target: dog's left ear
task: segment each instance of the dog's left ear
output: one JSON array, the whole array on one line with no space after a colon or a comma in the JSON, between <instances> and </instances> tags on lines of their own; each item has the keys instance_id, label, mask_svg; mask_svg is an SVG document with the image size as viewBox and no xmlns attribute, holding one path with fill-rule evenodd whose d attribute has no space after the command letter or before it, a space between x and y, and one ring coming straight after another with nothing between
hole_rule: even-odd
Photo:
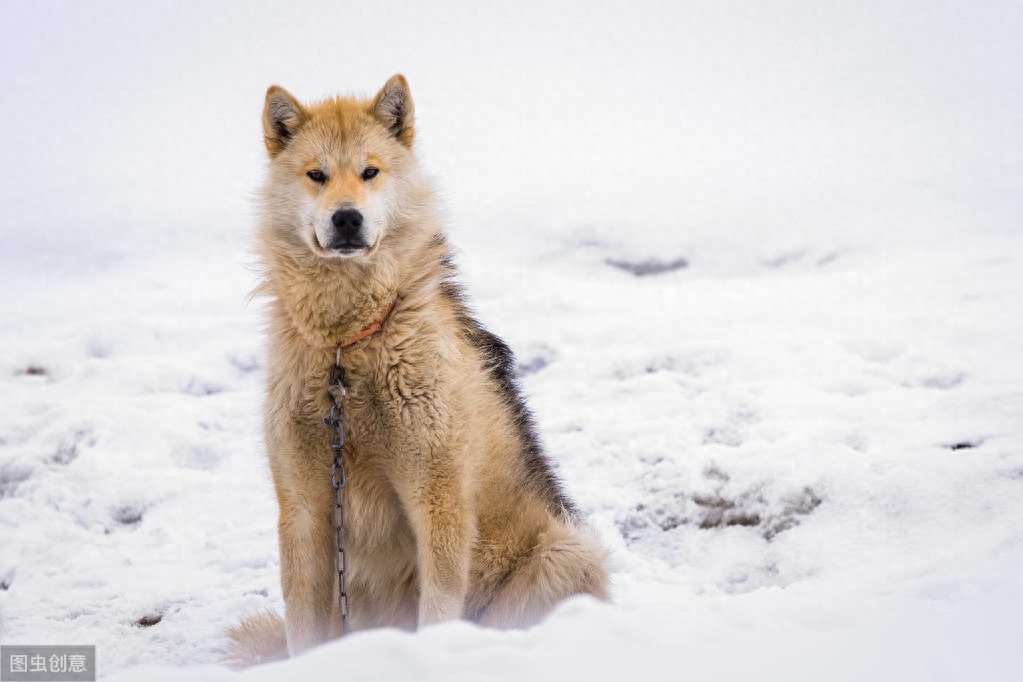
<instances>
[{"instance_id":1,"label":"dog's left ear","mask_svg":"<svg viewBox=\"0 0 1023 682\"><path fill-rule=\"evenodd\" d=\"M412 146L414 135L414 107L407 81L402 75L396 74L390 78L373 100L372 107L372 112L381 123L403 144L408 147Z\"/></svg>"}]
</instances>

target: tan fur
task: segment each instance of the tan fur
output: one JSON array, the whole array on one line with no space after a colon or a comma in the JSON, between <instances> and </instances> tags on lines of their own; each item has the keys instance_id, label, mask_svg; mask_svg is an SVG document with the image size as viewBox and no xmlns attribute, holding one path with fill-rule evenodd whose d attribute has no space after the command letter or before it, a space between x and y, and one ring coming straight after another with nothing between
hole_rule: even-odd
<instances>
[{"instance_id":1,"label":"tan fur","mask_svg":"<svg viewBox=\"0 0 1023 682\"><path fill-rule=\"evenodd\" d=\"M233 668L238 669L261 663L287 658L288 654L284 622L279 614L268 611L245 619L239 624L228 629L229 648L223 662Z\"/></svg>"},{"instance_id":2,"label":"tan fur","mask_svg":"<svg viewBox=\"0 0 1023 682\"><path fill-rule=\"evenodd\" d=\"M265 440L280 510L278 525L287 650L295 654L339 635L329 432L322 420L329 410L327 380L337 344L360 333L395 299L396 304L378 332L342 351L349 389L345 399L346 545L352 629L386 626L410 629L450 619L467 618L493 627L523 627L537 622L558 602L574 594L609 595L604 551L576 518L531 442L528 420L490 336L471 319L451 283L450 254L434 207L433 190L419 172L413 152L412 102L404 78L395 75L373 100L339 98L306 107L275 85L268 92L264 120L265 141L271 159L258 246L267 271L261 291L271 298ZM349 205L373 215L383 205L377 239L367 252L353 258L329 257L311 236L315 217ZM283 654L281 622L265 615L248 620L230 633L235 661L255 662ZM312 184L305 174L314 166L329 171L325 185ZM367 162L381 169L378 177L364 182L359 175Z\"/></svg>"}]
</instances>

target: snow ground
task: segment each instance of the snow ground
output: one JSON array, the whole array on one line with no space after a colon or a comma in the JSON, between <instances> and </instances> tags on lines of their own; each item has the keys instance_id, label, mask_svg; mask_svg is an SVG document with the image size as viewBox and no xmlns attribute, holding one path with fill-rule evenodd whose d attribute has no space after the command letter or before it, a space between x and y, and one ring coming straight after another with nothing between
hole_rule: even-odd
<instances>
[{"instance_id":1,"label":"snow ground","mask_svg":"<svg viewBox=\"0 0 1023 682\"><path fill-rule=\"evenodd\" d=\"M11 132L0 181L4 329L0 338L0 642L97 644L102 675L118 680L326 678L336 673L381 679L674 678L1011 680L1023 674L1019 615L1023 603L1023 167L1022 10L1012 3L860 3L853 8L789 2L778 4L587 4L583 21L576 7L387 6L339 11L335 3L306 3L286 22L274 5L135 5L103 3L4 4L2 128ZM258 117L265 86L276 80L304 98L344 89L371 91L397 70L407 73L416 99L423 162L438 178L462 269L479 316L516 348L531 405L566 483L613 554L615 603L571 600L539 628L499 634L456 622L413 635L383 631L359 634L289 662L237 674L216 667L226 627L260 608L280 609L274 502L259 435L263 350L261 304L246 300L256 278L247 251L263 164Z\"/></svg>"}]
</instances>

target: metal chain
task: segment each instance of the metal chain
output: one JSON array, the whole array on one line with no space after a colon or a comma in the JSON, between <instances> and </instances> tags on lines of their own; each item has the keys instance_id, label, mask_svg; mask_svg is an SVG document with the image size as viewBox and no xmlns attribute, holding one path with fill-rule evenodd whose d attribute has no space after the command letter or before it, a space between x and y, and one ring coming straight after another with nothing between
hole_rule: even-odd
<instances>
[{"instance_id":1,"label":"metal chain","mask_svg":"<svg viewBox=\"0 0 1023 682\"><path fill-rule=\"evenodd\" d=\"M344 545L344 516L343 491L346 485L346 477L342 455L342 449L344 444L343 421L343 400L346 394L344 369L341 363L341 344L337 346L335 362L330 371L328 390L331 402L329 415L323 420L331 429L331 448L333 452L333 460L331 468L331 482L335 492L335 501L334 516L337 546L335 561L339 587L338 602L342 635L348 634L348 624L349 608L346 587L346 559Z\"/></svg>"}]
</instances>

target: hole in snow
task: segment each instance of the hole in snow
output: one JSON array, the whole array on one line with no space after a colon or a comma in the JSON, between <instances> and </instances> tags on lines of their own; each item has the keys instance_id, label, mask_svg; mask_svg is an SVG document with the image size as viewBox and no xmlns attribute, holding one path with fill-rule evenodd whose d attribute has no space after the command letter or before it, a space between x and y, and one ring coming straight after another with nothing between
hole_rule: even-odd
<instances>
[{"instance_id":1,"label":"hole in snow","mask_svg":"<svg viewBox=\"0 0 1023 682\"><path fill-rule=\"evenodd\" d=\"M537 373L548 366L549 362L546 358L539 356L535 356L524 362L516 364L515 370L515 374L520 377Z\"/></svg>"},{"instance_id":2,"label":"hole in snow","mask_svg":"<svg viewBox=\"0 0 1023 682\"><path fill-rule=\"evenodd\" d=\"M815 264L819 267L823 267L832 263L839 259L843 254L841 251L834 251L836 252L831 252L819 258L818 259Z\"/></svg>"},{"instance_id":3,"label":"hole in snow","mask_svg":"<svg viewBox=\"0 0 1023 682\"><path fill-rule=\"evenodd\" d=\"M806 255L804 251L788 251L767 259L763 261L763 265L773 268L780 268L798 262Z\"/></svg>"},{"instance_id":4,"label":"hole in snow","mask_svg":"<svg viewBox=\"0 0 1023 682\"><path fill-rule=\"evenodd\" d=\"M972 449L976 448L982 444L984 440L978 440L974 441L961 441L946 445L945 448L955 451L957 450Z\"/></svg>"},{"instance_id":5,"label":"hole in snow","mask_svg":"<svg viewBox=\"0 0 1023 682\"><path fill-rule=\"evenodd\" d=\"M965 373L953 370L937 373L933 375L925 377L919 383L926 388L942 390L947 390L957 387L965 381L966 377Z\"/></svg>"},{"instance_id":6,"label":"hole in snow","mask_svg":"<svg viewBox=\"0 0 1023 682\"><path fill-rule=\"evenodd\" d=\"M744 509L734 500L726 499L721 494L703 495L692 495L692 501L697 505L703 508L703 515L699 522L698 527L704 529L732 526L755 526L761 523L761 515L748 509ZM748 500L740 500L744 504Z\"/></svg>"},{"instance_id":7,"label":"hole in snow","mask_svg":"<svg viewBox=\"0 0 1023 682\"><path fill-rule=\"evenodd\" d=\"M669 261L661 261L652 259L641 261L629 261L609 258L605 260L605 263L639 277L651 275L655 275L686 268L689 264L685 258L679 258Z\"/></svg>"},{"instance_id":8,"label":"hole in snow","mask_svg":"<svg viewBox=\"0 0 1023 682\"><path fill-rule=\"evenodd\" d=\"M725 526L758 526L761 522L761 518L759 515L746 513L739 511L734 513L720 509L713 509L706 514L698 526L702 529L707 529Z\"/></svg>"},{"instance_id":9,"label":"hole in snow","mask_svg":"<svg viewBox=\"0 0 1023 682\"><path fill-rule=\"evenodd\" d=\"M247 373L253 372L260 368L260 360L258 355L254 354L233 354L228 357L229 363L242 372Z\"/></svg>"},{"instance_id":10,"label":"hole in snow","mask_svg":"<svg viewBox=\"0 0 1023 682\"><path fill-rule=\"evenodd\" d=\"M534 346L526 348L521 356L516 358L513 369L515 376L519 378L538 373L550 365L553 361L557 359L557 354L555 350L545 344L538 344Z\"/></svg>"},{"instance_id":11,"label":"hole in snow","mask_svg":"<svg viewBox=\"0 0 1023 682\"><path fill-rule=\"evenodd\" d=\"M184 392L190 395L201 397L218 394L224 391L224 387L214 382L201 379L197 377L192 377L185 387Z\"/></svg>"},{"instance_id":12,"label":"hole in snow","mask_svg":"<svg viewBox=\"0 0 1023 682\"><path fill-rule=\"evenodd\" d=\"M143 509L136 506L126 505L114 509L111 513L111 517L117 522L124 525L134 525L140 523L143 517Z\"/></svg>"},{"instance_id":13,"label":"hole in snow","mask_svg":"<svg viewBox=\"0 0 1023 682\"><path fill-rule=\"evenodd\" d=\"M25 464L21 463L12 463L0 468L0 499L12 495L20 483L28 479L32 474L32 469Z\"/></svg>"},{"instance_id":14,"label":"hole in snow","mask_svg":"<svg viewBox=\"0 0 1023 682\"><path fill-rule=\"evenodd\" d=\"M57 464L65 465L69 464L77 458L82 447L90 447L96 444L96 439L88 428L82 428L73 431L62 439L50 460Z\"/></svg>"},{"instance_id":15,"label":"hole in snow","mask_svg":"<svg viewBox=\"0 0 1023 682\"><path fill-rule=\"evenodd\" d=\"M150 627L162 621L163 614L156 614L154 615L148 615L141 617L133 624L138 627Z\"/></svg>"},{"instance_id":16,"label":"hole in snow","mask_svg":"<svg viewBox=\"0 0 1023 682\"><path fill-rule=\"evenodd\" d=\"M730 476L725 472L716 466L714 465L709 465L703 472L703 474L706 478L723 482L726 482L730 480Z\"/></svg>"},{"instance_id":17,"label":"hole in snow","mask_svg":"<svg viewBox=\"0 0 1023 682\"><path fill-rule=\"evenodd\" d=\"M763 536L768 542L779 534L800 524L799 517L808 515L822 504L822 500L811 487L805 487L801 493L791 496L784 500L785 505L780 514L768 519L763 532Z\"/></svg>"},{"instance_id":18,"label":"hole in snow","mask_svg":"<svg viewBox=\"0 0 1023 682\"><path fill-rule=\"evenodd\" d=\"M730 447L739 447L743 443L742 438L738 430L730 426L723 426L725 427L711 428L704 433L703 440L703 444L707 445L714 444L718 444Z\"/></svg>"}]
</instances>

